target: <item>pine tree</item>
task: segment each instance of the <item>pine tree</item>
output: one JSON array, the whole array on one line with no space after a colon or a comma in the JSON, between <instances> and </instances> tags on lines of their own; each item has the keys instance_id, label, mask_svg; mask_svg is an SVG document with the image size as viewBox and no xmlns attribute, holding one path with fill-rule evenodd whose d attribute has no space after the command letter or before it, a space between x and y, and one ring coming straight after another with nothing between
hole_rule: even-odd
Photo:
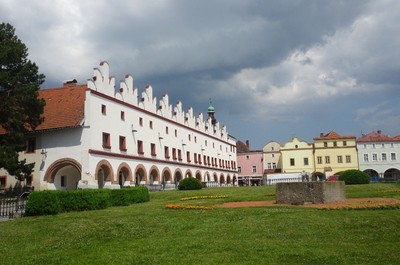
<instances>
[{"instance_id":1,"label":"pine tree","mask_svg":"<svg viewBox=\"0 0 400 265\"><path fill-rule=\"evenodd\" d=\"M15 35L15 30L13 26L7 23L0 23L0 126L7 132L0 135L0 168L6 169L10 175L13 175L20 180L24 180L24 178L32 173L34 164L27 164L25 160L19 160L19 152L25 150L26 134L30 131L34 130L43 120L42 115L45 103L44 99L38 99L38 91L45 78L44 74L39 74L36 64L27 59L28 54L28 50L24 43Z\"/></svg>"}]
</instances>

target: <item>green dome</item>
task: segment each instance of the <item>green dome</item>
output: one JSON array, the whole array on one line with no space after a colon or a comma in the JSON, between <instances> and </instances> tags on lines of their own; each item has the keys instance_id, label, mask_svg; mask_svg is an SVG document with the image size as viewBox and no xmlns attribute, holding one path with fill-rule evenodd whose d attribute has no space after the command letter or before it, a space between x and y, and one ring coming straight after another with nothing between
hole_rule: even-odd
<instances>
[{"instance_id":1,"label":"green dome","mask_svg":"<svg viewBox=\"0 0 400 265\"><path fill-rule=\"evenodd\" d=\"M208 113L214 113L215 111L214 107L210 104L210 106L208 108Z\"/></svg>"}]
</instances>

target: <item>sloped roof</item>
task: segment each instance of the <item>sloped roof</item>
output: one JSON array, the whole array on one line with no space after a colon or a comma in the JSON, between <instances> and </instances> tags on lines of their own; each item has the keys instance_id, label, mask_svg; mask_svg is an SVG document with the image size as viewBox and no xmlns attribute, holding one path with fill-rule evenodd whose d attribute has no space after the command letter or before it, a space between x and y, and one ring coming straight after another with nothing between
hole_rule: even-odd
<instances>
[{"instance_id":1,"label":"sloped roof","mask_svg":"<svg viewBox=\"0 0 400 265\"><path fill-rule=\"evenodd\" d=\"M375 132L375 131L368 134L363 134L359 139L358 137L357 142L384 142L396 140L400 140L400 135L395 137L391 137L387 135L383 134L379 131ZM399 137L398 138L398 139L395 138Z\"/></svg>"},{"instance_id":2,"label":"sloped roof","mask_svg":"<svg viewBox=\"0 0 400 265\"><path fill-rule=\"evenodd\" d=\"M36 130L44 130L79 126L82 122L84 118L84 110L85 92L87 88L87 85L66 85L61 88L39 90L39 97L44 98L46 102L46 105L44 109L44 122L37 127Z\"/></svg>"},{"instance_id":3,"label":"sloped roof","mask_svg":"<svg viewBox=\"0 0 400 265\"><path fill-rule=\"evenodd\" d=\"M236 145L237 153L245 153L249 152L249 149L246 144L239 140L239 141L236 142Z\"/></svg>"},{"instance_id":4,"label":"sloped roof","mask_svg":"<svg viewBox=\"0 0 400 265\"><path fill-rule=\"evenodd\" d=\"M38 97L45 99L46 103L43 114L44 120L34 131L57 129L80 126L84 118L84 110L85 92L87 88L87 85L66 84L62 87L58 88L42 89L38 91ZM4 129L0 127L0 133L5 133Z\"/></svg>"},{"instance_id":5,"label":"sloped roof","mask_svg":"<svg viewBox=\"0 0 400 265\"><path fill-rule=\"evenodd\" d=\"M320 137L316 137L312 139L317 140L327 140L344 139L355 139L356 137L351 135L349 136L342 136L337 133L334 131L330 131L329 133L325 134L325 135L321 133Z\"/></svg>"}]
</instances>

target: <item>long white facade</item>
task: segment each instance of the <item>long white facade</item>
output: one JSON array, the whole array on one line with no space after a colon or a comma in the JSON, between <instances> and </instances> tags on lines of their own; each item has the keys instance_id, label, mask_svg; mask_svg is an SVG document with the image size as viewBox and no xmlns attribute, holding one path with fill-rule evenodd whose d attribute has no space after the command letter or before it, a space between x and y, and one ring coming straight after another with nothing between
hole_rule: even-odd
<instances>
[{"instance_id":1,"label":"long white facade","mask_svg":"<svg viewBox=\"0 0 400 265\"><path fill-rule=\"evenodd\" d=\"M191 107L185 112L181 102L171 105L167 94L158 103L153 94L153 90L150 85L140 94L133 84L133 78L129 74L117 87L114 77L110 76L108 62L102 62L94 71L93 77L89 80L84 93L84 117L79 126L32 133L36 141L34 152L20 155L29 161L36 162L32 183L35 189L113 188L137 185L158 185L162 188L173 187L181 179L187 177L196 177L209 186L228 186L237 184L236 151L236 140L228 134L226 127L202 114L195 116Z\"/></svg>"}]
</instances>

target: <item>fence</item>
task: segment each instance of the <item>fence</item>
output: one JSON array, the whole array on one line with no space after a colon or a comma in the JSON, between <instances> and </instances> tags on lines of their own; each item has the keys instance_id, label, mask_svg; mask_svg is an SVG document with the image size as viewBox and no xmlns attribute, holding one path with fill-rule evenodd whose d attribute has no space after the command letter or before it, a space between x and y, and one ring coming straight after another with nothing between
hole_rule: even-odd
<instances>
[{"instance_id":1,"label":"fence","mask_svg":"<svg viewBox=\"0 0 400 265\"><path fill-rule=\"evenodd\" d=\"M25 211L25 206L27 201L27 197L25 196L19 196L21 197L17 197L0 199L0 220L5 219L13 219L15 218L23 215Z\"/></svg>"}]
</instances>

